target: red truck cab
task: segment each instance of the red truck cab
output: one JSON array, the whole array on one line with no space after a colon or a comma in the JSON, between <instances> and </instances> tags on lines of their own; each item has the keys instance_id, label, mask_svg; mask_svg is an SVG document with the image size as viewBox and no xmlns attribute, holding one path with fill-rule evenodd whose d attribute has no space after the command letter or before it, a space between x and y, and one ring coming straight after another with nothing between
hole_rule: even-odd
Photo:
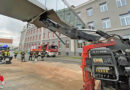
<instances>
[{"instance_id":1,"label":"red truck cab","mask_svg":"<svg viewBox=\"0 0 130 90\"><path fill-rule=\"evenodd\" d=\"M44 48L45 52L45 56L48 57L55 57L58 53L58 46L54 45L45 44L45 45L38 46L37 50L36 48L34 48L30 51L37 52L42 52Z\"/></svg>"}]
</instances>

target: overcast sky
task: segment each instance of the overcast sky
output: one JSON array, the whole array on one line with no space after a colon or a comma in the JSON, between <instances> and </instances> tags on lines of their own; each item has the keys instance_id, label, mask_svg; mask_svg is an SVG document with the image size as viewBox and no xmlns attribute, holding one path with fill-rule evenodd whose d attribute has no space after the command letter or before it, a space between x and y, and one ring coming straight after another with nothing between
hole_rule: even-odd
<instances>
[{"instance_id":1,"label":"overcast sky","mask_svg":"<svg viewBox=\"0 0 130 90\"><path fill-rule=\"evenodd\" d=\"M22 30L24 25L25 25L27 24L23 22L15 19L11 18L1 15L0 16L0 38L12 38L13 40L13 44L14 46L18 46L19 44L20 37L20 33ZM73 5L78 5L87 1L89 0L68 0L66 1L70 1L68 2L72 4L73 2Z\"/></svg>"}]
</instances>

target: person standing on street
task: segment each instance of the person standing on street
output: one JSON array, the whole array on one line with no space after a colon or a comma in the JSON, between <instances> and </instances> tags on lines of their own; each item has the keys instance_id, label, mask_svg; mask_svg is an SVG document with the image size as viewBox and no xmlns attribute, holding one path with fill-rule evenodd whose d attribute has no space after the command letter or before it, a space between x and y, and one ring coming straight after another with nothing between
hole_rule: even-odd
<instances>
[{"instance_id":1,"label":"person standing on street","mask_svg":"<svg viewBox=\"0 0 130 90\"><path fill-rule=\"evenodd\" d=\"M41 57L42 61L44 61L45 53L43 50L41 53Z\"/></svg>"},{"instance_id":2,"label":"person standing on street","mask_svg":"<svg viewBox=\"0 0 130 90\"><path fill-rule=\"evenodd\" d=\"M21 53L21 58L22 62L25 62L25 52L23 50Z\"/></svg>"},{"instance_id":3,"label":"person standing on street","mask_svg":"<svg viewBox=\"0 0 130 90\"><path fill-rule=\"evenodd\" d=\"M30 50L29 57L29 61L32 61L33 52L31 51Z\"/></svg>"},{"instance_id":4,"label":"person standing on street","mask_svg":"<svg viewBox=\"0 0 130 90\"><path fill-rule=\"evenodd\" d=\"M35 61L39 60L38 59L38 52L34 52Z\"/></svg>"},{"instance_id":5,"label":"person standing on street","mask_svg":"<svg viewBox=\"0 0 130 90\"><path fill-rule=\"evenodd\" d=\"M10 54L9 50L6 50L4 53L4 60L10 56Z\"/></svg>"},{"instance_id":6,"label":"person standing on street","mask_svg":"<svg viewBox=\"0 0 130 90\"><path fill-rule=\"evenodd\" d=\"M18 52L16 51L14 51L14 57L16 60Z\"/></svg>"},{"instance_id":7,"label":"person standing on street","mask_svg":"<svg viewBox=\"0 0 130 90\"><path fill-rule=\"evenodd\" d=\"M4 52L4 51L3 49L1 53L2 59L3 61L4 59L4 55L5 57Z\"/></svg>"}]
</instances>

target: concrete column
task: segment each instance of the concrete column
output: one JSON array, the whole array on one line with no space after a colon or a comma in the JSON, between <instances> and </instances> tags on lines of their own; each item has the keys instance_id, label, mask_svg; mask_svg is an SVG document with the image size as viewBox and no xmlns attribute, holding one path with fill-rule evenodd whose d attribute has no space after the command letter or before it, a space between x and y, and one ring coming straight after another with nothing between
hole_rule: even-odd
<instances>
[{"instance_id":1,"label":"concrete column","mask_svg":"<svg viewBox=\"0 0 130 90\"><path fill-rule=\"evenodd\" d=\"M71 52L74 56L75 50L75 40L71 39L71 48L70 46L71 50Z\"/></svg>"}]
</instances>

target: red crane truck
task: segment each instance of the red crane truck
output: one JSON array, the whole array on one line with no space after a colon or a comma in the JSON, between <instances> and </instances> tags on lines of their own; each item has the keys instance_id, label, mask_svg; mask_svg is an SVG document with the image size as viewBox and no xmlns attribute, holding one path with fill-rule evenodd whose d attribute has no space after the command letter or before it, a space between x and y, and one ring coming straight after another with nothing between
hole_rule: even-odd
<instances>
[{"instance_id":1,"label":"red crane truck","mask_svg":"<svg viewBox=\"0 0 130 90\"><path fill-rule=\"evenodd\" d=\"M98 87L102 86L101 87L101 90L112 90L130 90L130 41L127 39L123 39L118 35L114 34L110 34L110 35L100 30L94 31L94 35L88 32L86 33L82 31L84 29L80 29L75 27L70 24L67 24L65 19L63 22L63 18L58 17L63 15L65 15L66 10L70 10L73 14L74 15L76 15L72 9L65 0L59 0L62 4L61 8L57 9L57 5L61 5L56 3L56 10L53 6L55 6L55 5L51 5L53 2L49 0L45 0L49 3L45 4L46 8L42 9L37 6L32 4L35 2L30 3L29 1L33 1L31 0L0 0L0 13L4 15L12 17L30 23L35 24L38 28L43 27L45 27L56 34L56 32L60 32L62 34L71 38L72 39L81 39L86 41L91 42L91 44L83 47L82 57L81 62L82 63L81 68L82 68L84 85L82 90L100 90L100 89L94 87L97 85ZM96 80L100 80L102 84L99 84L95 83ZM62 11L63 14L58 14L58 11ZM39 51L43 49L36 49L33 51L37 50ZM51 6L54 8L48 8L48 6ZM75 18L78 19L82 21L79 17ZM6 6L10 6L10 8L8 7ZM50 3L50 5L47 4Z\"/></svg>"}]
</instances>

